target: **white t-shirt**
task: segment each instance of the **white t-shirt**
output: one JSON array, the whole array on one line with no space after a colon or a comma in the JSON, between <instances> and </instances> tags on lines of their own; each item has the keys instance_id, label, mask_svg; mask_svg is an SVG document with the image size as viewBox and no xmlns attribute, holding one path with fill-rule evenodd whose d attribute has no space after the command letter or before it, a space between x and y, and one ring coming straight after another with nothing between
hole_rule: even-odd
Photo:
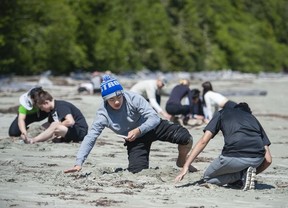
<instances>
[{"instance_id":1,"label":"white t-shirt","mask_svg":"<svg viewBox=\"0 0 288 208\"><path fill-rule=\"evenodd\" d=\"M134 92L141 95L146 99L149 99L149 101L152 107L159 113L163 111L159 104L157 102L156 97L156 93L158 89L157 84L157 80L144 80L135 84L135 85L131 87L130 91Z\"/></svg>"},{"instance_id":2,"label":"white t-shirt","mask_svg":"<svg viewBox=\"0 0 288 208\"><path fill-rule=\"evenodd\" d=\"M91 80L91 81L93 85L93 89L101 89L100 85L101 87L101 77L99 76L94 76Z\"/></svg>"},{"instance_id":3,"label":"white t-shirt","mask_svg":"<svg viewBox=\"0 0 288 208\"><path fill-rule=\"evenodd\" d=\"M208 91L204 96L206 107L204 109L205 117L208 119L212 119L213 116L215 112L217 112L221 107L222 109L223 105L228 99L224 96L219 93L212 91Z\"/></svg>"}]
</instances>

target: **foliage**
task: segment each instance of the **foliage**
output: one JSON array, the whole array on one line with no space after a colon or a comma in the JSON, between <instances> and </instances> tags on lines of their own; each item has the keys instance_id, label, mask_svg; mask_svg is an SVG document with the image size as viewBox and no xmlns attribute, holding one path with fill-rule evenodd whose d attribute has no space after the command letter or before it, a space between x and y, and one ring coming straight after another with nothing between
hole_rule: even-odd
<instances>
[{"instance_id":1,"label":"foliage","mask_svg":"<svg viewBox=\"0 0 288 208\"><path fill-rule=\"evenodd\" d=\"M135 71L145 68L153 70L172 71L201 71L230 69L245 72L257 73L263 71L271 71L276 72L288 70L288 23L288 0L282 0L237 0L225 0L221 1L215 0L156 0L51 0L0 0L0 74L12 73L21 75L38 74L50 69L55 74L66 74L78 69L90 71L96 70L101 71L109 70L113 72Z\"/></svg>"}]
</instances>

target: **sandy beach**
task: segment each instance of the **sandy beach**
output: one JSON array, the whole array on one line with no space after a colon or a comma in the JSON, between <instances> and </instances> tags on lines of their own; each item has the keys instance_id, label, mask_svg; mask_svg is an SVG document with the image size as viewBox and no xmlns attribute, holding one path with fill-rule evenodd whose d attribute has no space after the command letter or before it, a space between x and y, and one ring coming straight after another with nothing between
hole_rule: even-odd
<instances>
[{"instance_id":1,"label":"sandy beach","mask_svg":"<svg viewBox=\"0 0 288 208\"><path fill-rule=\"evenodd\" d=\"M257 176L256 190L245 191L211 185L198 185L197 182L210 162L219 155L223 145L223 139L221 134L217 135L208 145L204 152L200 154L194 165L199 170L195 173L188 173L180 183L174 184L174 179L180 170L175 164L177 156L177 146L169 143L155 142L152 146L150 157L150 168L136 174L129 173L126 169L128 164L126 149L123 145L123 140L107 129L101 135L85 163L81 172L70 174L63 174L64 170L73 167L80 144L76 143L55 143L51 141L29 145L21 143L19 138L9 138L8 129L16 114L12 109L19 104L19 97L24 91L0 93L1 120L0 125L0 162L1 166L0 207L27 208L34 208L38 207L53 208L126 207L132 208L157 207L205 208L210 207L243 207L254 208L277 207L281 208L288 207L288 154L287 150L288 120L287 99L288 91L288 76L284 77L212 81L214 90L230 94L235 91L248 92L252 90L266 91L267 95L250 95L245 93L228 97L237 102L243 101L249 103L252 110L264 128L272 143L271 148L274 163L265 171ZM85 116L90 127L94 118L95 113L102 98L98 95L78 95L76 86L60 86L55 84L46 88L55 98L71 102L79 108ZM187 126L194 139L194 145L202 135L204 126ZM41 123L35 123L30 127L29 134L38 133ZM201 88L201 81L192 81L192 88ZM26 81L27 86L38 84L33 81ZM164 97L162 103L163 107L168 97ZM11 112L7 112L10 107Z\"/></svg>"}]
</instances>

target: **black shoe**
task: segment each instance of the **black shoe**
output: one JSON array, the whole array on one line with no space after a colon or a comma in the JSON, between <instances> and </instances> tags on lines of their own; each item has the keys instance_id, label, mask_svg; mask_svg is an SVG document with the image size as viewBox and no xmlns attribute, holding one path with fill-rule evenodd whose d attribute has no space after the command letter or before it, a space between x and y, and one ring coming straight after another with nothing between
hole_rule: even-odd
<instances>
[{"instance_id":1,"label":"black shoe","mask_svg":"<svg viewBox=\"0 0 288 208\"><path fill-rule=\"evenodd\" d=\"M244 184L243 185L243 181L242 180L238 180L232 183L228 183L228 185L227 183L228 187L236 189L242 189Z\"/></svg>"}]
</instances>

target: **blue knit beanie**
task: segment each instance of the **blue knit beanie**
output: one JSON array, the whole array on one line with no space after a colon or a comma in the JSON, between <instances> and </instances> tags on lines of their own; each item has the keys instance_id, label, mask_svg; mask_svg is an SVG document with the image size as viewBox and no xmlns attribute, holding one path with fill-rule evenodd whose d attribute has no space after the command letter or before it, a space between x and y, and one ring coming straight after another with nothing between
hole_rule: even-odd
<instances>
[{"instance_id":1,"label":"blue knit beanie","mask_svg":"<svg viewBox=\"0 0 288 208\"><path fill-rule=\"evenodd\" d=\"M114 78L110 77L110 75L104 75L103 78L103 80L101 84L101 93L104 100L107 100L112 97L117 96L121 94L123 94L123 88L118 81Z\"/></svg>"}]
</instances>

